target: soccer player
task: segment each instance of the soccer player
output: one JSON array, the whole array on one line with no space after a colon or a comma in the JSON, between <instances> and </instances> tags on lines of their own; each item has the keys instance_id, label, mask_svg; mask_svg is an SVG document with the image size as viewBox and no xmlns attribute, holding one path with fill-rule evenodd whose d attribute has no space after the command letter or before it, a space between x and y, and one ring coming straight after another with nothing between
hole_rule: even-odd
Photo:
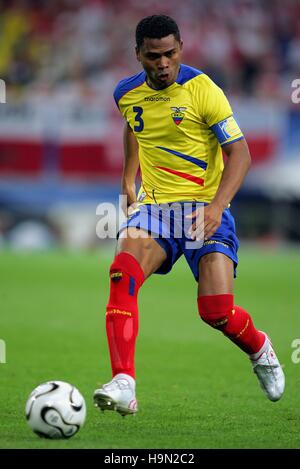
<instances>
[{"instance_id":1,"label":"soccer player","mask_svg":"<svg viewBox=\"0 0 300 469\"><path fill-rule=\"evenodd\" d=\"M233 282L238 261L237 252L239 244L235 231L234 220L228 207L242 183L250 165L251 159L245 139L234 117L229 103L221 89L202 71L180 63L183 45L177 23L166 15L152 15L141 20L136 29L136 55L143 68L140 73L120 81L114 93L116 103L125 120L124 139L125 157L122 185L123 192L128 198L128 221L120 228L116 254L110 268L110 294L106 312L106 328L110 354L113 379L94 392L94 404L103 410L110 409L125 415L137 412L134 359L136 338L138 331L138 291L146 279L153 273L164 274L170 271L178 258L184 255L198 284L198 310L202 320L225 335L248 356L262 388L271 401L278 401L284 392L285 380L283 372L268 336L255 327L249 313L234 303ZM176 202L184 210L169 217L167 208ZM141 187L136 197L135 180L139 166L142 178ZM228 158L224 168L222 148ZM174 236L174 226L179 229L181 236ZM190 221L190 229L186 230L186 220ZM167 226L171 218L173 225Z\"/></svg>"}]
</instances>

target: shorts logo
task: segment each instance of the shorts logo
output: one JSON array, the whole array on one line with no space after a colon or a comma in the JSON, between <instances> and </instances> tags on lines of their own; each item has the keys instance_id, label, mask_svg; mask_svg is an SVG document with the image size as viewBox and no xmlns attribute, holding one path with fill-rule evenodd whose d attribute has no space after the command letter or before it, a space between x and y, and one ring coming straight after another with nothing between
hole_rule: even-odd
<instances>
[{"instance_id":1,"label":"shorts logo","mask_svg":"<svg viewBox=\"0 0 300 469\"><path fill-rule=\"evenodd\" d=\"M118 281L120 281L121 280L123 275L122 272L112 272L110 278L111 276L111 280L115 282Z\"/></svg>"},{"instance_id":2,"label":"shorts logo","mask_svg":"<svg viewBox=\"0 0 300 469\"><path fill-rule=\"evenodd\" d=\"M207 240L209 241L205 241L203 245L204 246L215 244L219 244L226 248L228 248L230 247L226 244L222 242L214 240Z\"/></svg>"},{"instance_id":3,"label":"shorts logo","mask_svg":"<svg viewBox=\"0 0 300 469\"><path fill-rule=\"evenodd\" d=\"M171 110L174 111L171 115L175 124L178 126L182 121L185 116L184 113L187 109L186 107L171 107Z\"/></svg>"}]
</instances>

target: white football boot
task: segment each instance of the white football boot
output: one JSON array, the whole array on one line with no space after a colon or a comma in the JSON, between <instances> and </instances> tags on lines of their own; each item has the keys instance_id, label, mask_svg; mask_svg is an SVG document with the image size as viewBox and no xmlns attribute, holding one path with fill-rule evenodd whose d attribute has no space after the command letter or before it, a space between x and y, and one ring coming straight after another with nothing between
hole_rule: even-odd
<instances>
[{"instance_id":1,"label":"white football boot","mask_svg":"<svg viewBox=\"0 0 300 469\"><path fill-rule=\"evenodd\" d=\"M129 375L120 373L114 376L114 377L109 383L105 384L100 388L95 390L93 398L95 406L100 408L102 411L107 410L114 410L118 412L123 416L136 413L138 409L135 393L135 380Z\"/></svg>"},{"instance_id":2,"label":"white football boot","mask_svg":"<svg viewBox=\"0 0 300 469\"><path fill-rule=\"evenodd\" d=\"M249 356L252 364L254 373L256 374L260 383L261 387L267 396L272 401L278 401L282 396L285 386L285 377L282 368L274 351L270 339L266 336L266 340L260 351L255 354Z\"/></svg>"}]
</instances>

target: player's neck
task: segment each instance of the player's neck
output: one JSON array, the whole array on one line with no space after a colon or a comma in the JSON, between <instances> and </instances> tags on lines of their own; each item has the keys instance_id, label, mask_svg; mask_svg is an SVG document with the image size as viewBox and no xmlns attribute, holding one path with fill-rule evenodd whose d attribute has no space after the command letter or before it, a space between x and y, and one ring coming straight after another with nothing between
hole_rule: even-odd
<instances>
[{"instance_id":1,"label":"player's neck","mask_svg":"<svg viewBox=\"0 0 300 469\"><path fill-rule=\"evenodd\" d=\"M147 76L146 81L147 85L152 89L157 91L162 90L172 85L175 82L169 83L171 84L161 85L161 86L153 84L149 79Z\"/></svg>"}]
</instances>

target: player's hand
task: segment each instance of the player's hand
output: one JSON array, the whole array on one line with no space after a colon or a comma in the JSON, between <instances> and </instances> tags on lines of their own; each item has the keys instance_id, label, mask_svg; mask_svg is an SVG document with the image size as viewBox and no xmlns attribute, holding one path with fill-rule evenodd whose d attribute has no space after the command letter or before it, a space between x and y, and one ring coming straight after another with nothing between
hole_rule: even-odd
<instances>
[{"instance_id":1,"label":"player's hand","mask_svg":"<svg viewBox=\"0 0 300 469\"><path fill-rule=\"evenodd\" d=\"M215 232L221 224L223 211L223 207L213 202L212 203L204 207L204 240L207 240L212 237Z\"/></svg>"},{"instance_id":2,"label":"player's hand","mask_svg":"<svg viewBox=\"0 0 300 469\"><path fill-rule=\"evenodd\" d=\"M208 205L197 209L186 217L189 218L196 218L191 226L188 231L188 233L191 237L192 241L193 240L201 241L204 237L204 240L208 240L213 235L220 225L222 219L223 207L213 202Z\"/></svg>"},{"instance_id":3,"label":"player's hand","mask_svg":"<svg viewBox=\"0 0 300 469\"><path fill-rule=\"evenodd\" d=\"M138 205L139 204L135 201L131 203L128 202L128 197L126 200L125 198L123 202L122 200L122 209L126 217L129 217L134 211L137 207Z\"/></svg>"},{"instance_id":4,"label":"player's hand","mask_svg":"<svg viewBox=\"0 0 300 469\"><path fill-rule=\"evenodd\" d=\"M130 186L123 184L123 192L122 196L121 207L126 217L130 216L137 206L136 195L135 184L134 184Z\"/></svg>"},{"instance_id":5,"label":"player's hand","mask_svg":"<svg viewBox=\"0 0 300 469\"><path fill-rule=\"evenodd\" d=\"M128 217L133 213L138 206L138 204L139 203L135 202L133 203L127 207L127 215L126 213L127 217Z\"/></svg>"}]
</instances>

